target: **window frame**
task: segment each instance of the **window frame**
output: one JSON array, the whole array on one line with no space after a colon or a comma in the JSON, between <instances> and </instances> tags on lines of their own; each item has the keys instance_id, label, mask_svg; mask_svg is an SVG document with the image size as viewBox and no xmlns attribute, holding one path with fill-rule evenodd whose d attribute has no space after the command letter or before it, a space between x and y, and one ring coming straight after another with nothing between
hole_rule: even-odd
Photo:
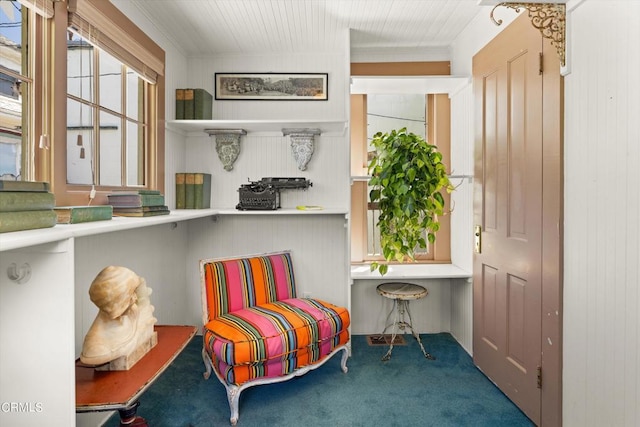
<instances>
[{"instance_id":1,"label":"window frame","mask_svg":"<svg viewBox=\"0 0 640 427\"><path fill-rule=\"evenodd\" d=\"M73 0L69 2L54 2L54 17L46 20L43 27L48 34L46 48L41 47L41 57L48 59L49 68L43 76L38 76L35 80L36 86L48 88L48 96L35 96L34 105L42 105L49 120L38 118L44 115L35 113L36 122L34 135L48 134L51 142L49 149L38 148L34 142L35 138L30 138L32 145L29 149L33 156L35 166L33 172L24 178L50 182L56 199L56 206L96 204L107 204L107 194L116 189L139 188L164 190L165 182L164 132L165 106L164 51L110 2L101 2L97 0ZM144 166L145 182L143 186L128 187L124 186L95 186L95 197L91 200L92 185L67 184L67 35L70 12L73 7L86 8L100 10L94 15L104 17L116 23L121 31L113 32L111 41L118 42L117 34L122 34L125 39L134 37L139 45L149 50L160 60L161 66L154 64L155 69L161 68L155 75L155 84L149 86L145 100L149 114L148 129L147 155ZM129 66L125 59L115 56L118 60Z\"/></svg>"}]
</instances>

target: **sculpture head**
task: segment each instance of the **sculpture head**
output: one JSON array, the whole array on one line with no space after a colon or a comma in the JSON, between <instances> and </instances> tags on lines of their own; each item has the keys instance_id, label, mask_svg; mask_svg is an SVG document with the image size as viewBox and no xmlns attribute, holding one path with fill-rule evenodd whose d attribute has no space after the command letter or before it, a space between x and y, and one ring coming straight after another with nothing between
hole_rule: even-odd
<instances>
[{"instance_id":1,"label":"sculpture head","mask_svg":"<svg viewBox=\"0 0 640 427\"><path fill-rule=\"evenodd\" d=\"M143 280L134 272L126 267L114 266L108 266L101 271L92 282L89 291L89 295L92 302L111 319L115 319L119 317L137 301L137 297L136 290Z\"/></svg>"}]
</instances>

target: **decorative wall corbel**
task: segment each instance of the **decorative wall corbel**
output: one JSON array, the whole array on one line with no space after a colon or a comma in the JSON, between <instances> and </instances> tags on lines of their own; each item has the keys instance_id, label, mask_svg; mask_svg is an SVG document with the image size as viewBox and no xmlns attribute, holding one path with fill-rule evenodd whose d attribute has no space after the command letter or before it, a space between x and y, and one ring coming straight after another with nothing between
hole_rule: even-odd
<instances>
[{"instance_id":1,"label":"decorative wall corbel","mask_svg":"<svg viewBox=\"0 0 640 427\"><path fill-rule=\"evenodd\" d=\"M246 135L247 132L243 129L205 129L205 132L212 136L216 136L216 152L226 171L231 171L236 160L240 152L241 146L240 144L242 135Z\"/></svg>"},{"instance_id":2,"label":"decorative wall corbel","mask_svg":"<svg viewBox=\"0 0 640 427\"><path fill-rule=\"evenodd\" d=\"M521 3L501 2L494 7L490 14L491 20L498 26L502 24L503 20L496 20L493 15L496 8L500 6L507 7L513 9L519 13L521 8L525 8L531 21L532 25L540 31L543 37L549 39L555 48L560 59L561 66L565 66L566 52L566 8L565 4L553 3L535 3L531 2Z\"/></svg>"},{"instance_id":3,"label":"decorative wall corbel","mask_svg":"<svg viewBox=\"0 0 640 427\"><path fill-rule=\"evenodd\" d=\"M321 133L320 129L282 129L283 136L289 135L291 139L291 144L292 154L298 166L298 170L305 171L308 163L310 161L314 151L314 139L315 135L320 135Z\"/></svg>"}]
</instances>

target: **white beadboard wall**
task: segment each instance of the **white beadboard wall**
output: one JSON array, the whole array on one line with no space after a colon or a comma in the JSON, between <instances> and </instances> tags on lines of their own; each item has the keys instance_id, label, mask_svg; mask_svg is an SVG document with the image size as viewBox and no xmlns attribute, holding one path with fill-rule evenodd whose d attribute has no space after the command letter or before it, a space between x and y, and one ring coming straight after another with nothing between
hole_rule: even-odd
<instances>
[{"instance_id":1,"label":"white beadboard wall","mask_svg":"<svg viewBox=\"0 0 640 427\"><path fill-rule=\"evenodd\" d=\"M176 228L171 224L166 224L104 234L75 238L75 327L76 335L75 350L77 355L81 353L83 339L97 314L99 309L89 299L88 290L96 275L105 267L111 265L127 267L145 279L148 286L152 289L151 300L155 308L154 315L158 320L158 324L185 324L189 316L185 316L187 304L183 297L186 285L185 281L187 265L186 256L188 243L186 223L176 223Z\"/></svg>"},{"instance_id":2,"label":"white beadboard wall","mask_svg":"<svg viewBox=\"0 0 640 427\"><path fill-rule=\"evenodd\" d=\"M569 41L571 45L570 74L565 77L565 191L564 276L563 419L565 426L637 426L640 419L640 136L638 120L640 116L640 1L586 0L572 11Z\"/></svg>"},{"instance_id":3,"label":"white beadboard wall","mask_svg":"<svg viewBox=\"0 0 640 427\"><path fill-rule=\"evenodd\" d=\"M472 84L470 83L457 92L451 95L451 165L452 175L463 176L451 180L456 189L451 195L452 205L455 209L451 215L451 233L452 263L465 270L471 272L473 268L472 262L473 246L473 152L474 148L473 137L473 93ZM451 292L451 333L469 354L472 354L473 342L473 288L471 279L452 279Z\"/></svg>"}]
</instances>

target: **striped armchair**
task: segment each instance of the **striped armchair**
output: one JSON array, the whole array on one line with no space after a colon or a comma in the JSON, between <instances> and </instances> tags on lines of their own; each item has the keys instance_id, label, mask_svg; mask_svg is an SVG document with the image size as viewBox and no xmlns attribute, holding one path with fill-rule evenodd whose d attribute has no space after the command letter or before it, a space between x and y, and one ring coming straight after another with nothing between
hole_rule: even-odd
<instances>
[{"instance_id":1,"label":"striped armchair","mask_svg":"<svg viewBox=\"0 0 640 427\"><path fill-rule=\"evenodd\" d=\"M346 374L347 366L350 316L347 309L317 299L297 298L291 252L274 253L233 258L200 260L203 314L203 347L202 354L206 370L204 377L209 378L212 369L226 389L231 413L231 425L236 425L239 415L239 396L242 391L251 386L284 381L303 374L320 366L336 353L343 351L341 367Z\"/></svg>"}]
</instances>

